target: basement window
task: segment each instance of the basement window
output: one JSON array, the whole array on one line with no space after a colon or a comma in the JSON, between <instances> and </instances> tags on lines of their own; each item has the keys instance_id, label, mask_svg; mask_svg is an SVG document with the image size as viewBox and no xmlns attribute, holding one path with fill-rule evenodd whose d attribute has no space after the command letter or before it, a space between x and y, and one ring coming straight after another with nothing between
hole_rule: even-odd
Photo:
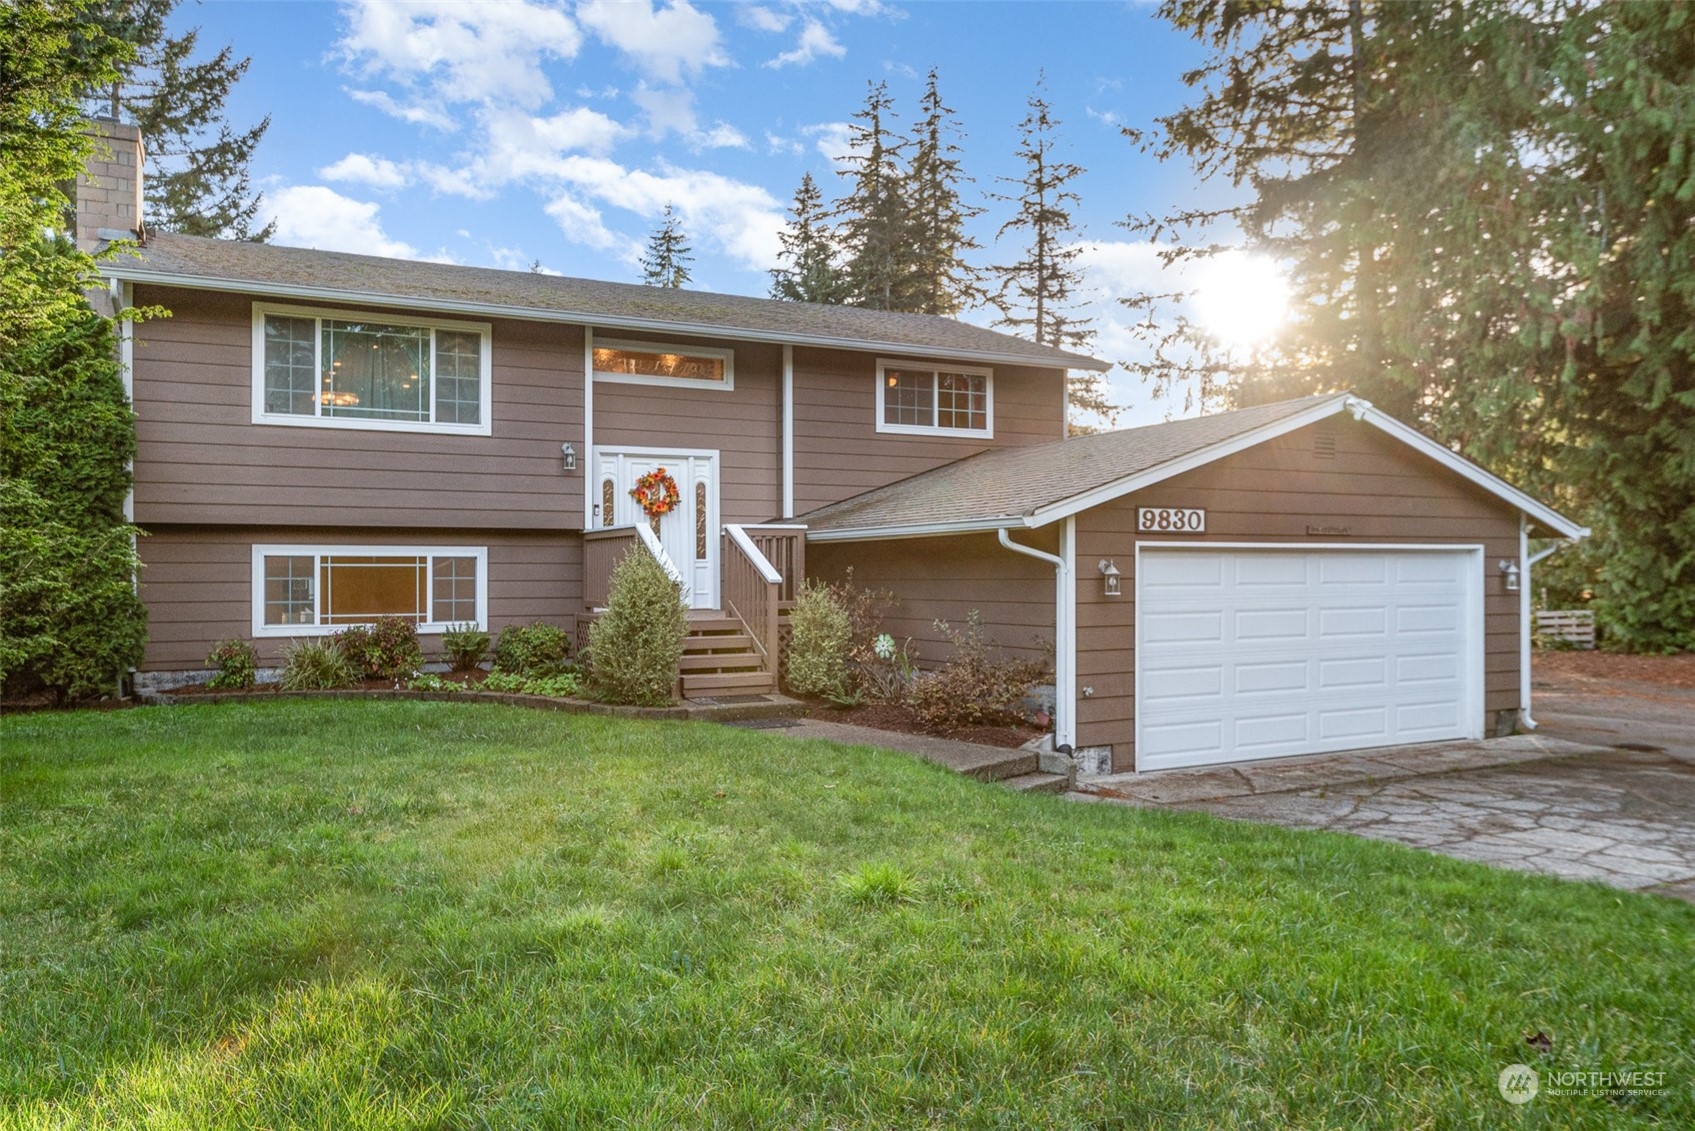
<instances>
[{"instance_id":1,"label":"basement window","mask_svg":"<svg viewBox=\"0 0 1695 1131\"><path fill-rule=\"evenodd\" d=\"M937 434L992 438L992 374L991 370L951 366L945 367L880 359L877 374L877 431L886 433Z\"/></svg>"},{"instance_id":2,"label":"basement window","mask_svg":"<svg viewBox=\"0 0 1695 1131\"><path fill-rule=\"evenodd\" d=\"M423 633L438 633L457 623L486 627L487 547L315 547L274 545L253 547L253 630L256 637L326 635L351 625L367 624L382 616L399 616L412 622Z\"/></svg>"},{"instance_id":3,"label":"basement window","mask_svg":"<svg viewBox=\"0 0 1695 1131\"><path fill-rule=\"evenodd\" d=\"M254 311L254 423L361 428L365 429L490 434L490 333L488 325L255 304Z\"/></svg>"}]
</instances>

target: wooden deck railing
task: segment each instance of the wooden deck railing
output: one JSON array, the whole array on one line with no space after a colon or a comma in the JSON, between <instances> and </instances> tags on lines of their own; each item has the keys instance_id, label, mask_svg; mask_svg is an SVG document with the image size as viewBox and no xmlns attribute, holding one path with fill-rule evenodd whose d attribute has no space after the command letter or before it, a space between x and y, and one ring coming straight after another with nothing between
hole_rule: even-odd
<instances>
[{"instance_id":1,"label":"wooden deck railing","mask_svg":"<svg viewBox=\"0 0 1695 1131\"><path fill-rule=\"evenodd\" d=\"M741 527L753 545L782 578L780 601L787 605L792 604L805 577L805 526L792 524L749 524Z\"/></svg>"},{"instance_id":2,"label":"wooden deck railing","mask_svg":"<svg viewBox=\"0 0 1695 1131\"><path fill-rule=\"evenodd\" d=\"M785 578L766 557L744 527L732 524L724 526L722 577L722 595L726 610L742 622L760 654L766 671L776 674L779 662L780 605Z\"/></svg>"},{"instance_id":3,"label":"wooden deck railing","mask_svg":"<svg viewBox=\"0 0 1695 1131\"><path fill-rule=\"evenodd\" d=\"M683 576L650 528L645 523L593 529L584 532L584 562L583 587L585 606L590 610L605 608L609 594L610 576L614 567L634 545L642 545L657 560L670 578L678 584L681 597L686 603L689 598L689 588Z\"/></svg>"}]
</instances>

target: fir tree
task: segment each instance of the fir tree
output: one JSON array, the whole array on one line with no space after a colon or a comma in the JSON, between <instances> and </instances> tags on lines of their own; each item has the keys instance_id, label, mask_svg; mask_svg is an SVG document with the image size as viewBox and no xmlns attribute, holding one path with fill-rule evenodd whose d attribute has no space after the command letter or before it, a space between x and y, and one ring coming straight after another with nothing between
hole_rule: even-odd
<instances>
[{"instance_id":1,"label":"fir tree","mask_svg":"<svg viewBox=\"0 0 1695 1131\"><path fill-rule=\"evenodd\" d=\"M835 262L835 251L821 194L811 174L807 171L797 189L784 230L779 233L779 267L772 270L771 298L792 301L835 304L843 302L846 296L845 280Z\"/></svg>"},{"instance_id":2,"label":"fir tree","mask_svg":"<svg viewBox=\"0 0 1695 1131\"><path fill-rule=\"evenodd\" d=\"M1094 336L1089 320L1073 314L1074 293L1083 281L1076 262L1081 250L1072 211L1081 201L1071 184L1086 170L1057 156L1059 123L1044 96L1045 77L1039 77L1024 119L1019 123L1020 139L1016 152L1025 169L1021 178L999 178L1016 189L1008 194L991 193L991 199L1016 204L1017 212L997 231L997 241L1014 232L1027 241L1018 260L991 268L1000 280L995 302L1003 314L994 325L1006 327L1043 345L1072 350L1086 349ZM1111 423L1119 407L1111 402L1104 378L1091 372L1072 375L1067 392L1074 413L1099 415Z\"/></svg>"},{"instance_id":3,"label":"fir tree","mask_svg":"<svg viewBox=\"0 0 1695 1131\"><path fill-rule=\"evenodd\" d=\"M955 139L962 134L954 111L945 105L939 96L937 71L930 70L920 105L921 118L916 128L908 184L911 207L908 240L914 264L917 304L909 308L920 313L949 316L986 301L981 272L964 261L964 253L980 247L965 231L965 222L984 210L963 203L958 186L969 180L962 171Z\"/></svg>"},{"instance_id":4,"label":"fir tree","mask_svg":"<svg viewBox=\"0 0 1695 1131\"><path fill-rule=\"evenodd\" d=\"M664 209L661 225L650 236L648 247L641 260L644 283L651 286L681 288L692 279L688 267L693 260L690 245L672 206L668 203Z\"/></svg>"},{"instance_id":5,"label":"fir tree","mask_svg":"<svg viewBox=\"0 0 1695 1131\"><path fill-rule=\"evenodd\" d=\"M848 166L840 172L851 181L851 190L837 206L840 238L848 255L844 270L850 303L875 309L904 311L917 309L922 300L911 239L911 205L902 158L907 141L892 131L893 102L884 83L869 84L865 107L855 113L850 128L850 152L838 159Z\"/></svg>"},{"instance_id":6,"label":"fir tree","mask_svg":"<svg viewBox=\"0 0 1695 1131\"><path fill-rule=\"evenodd\" d=\"M171 36L165 25L180 0L99 0L89 14L108 33L132 45L135 53L116 78L90 94L91 111L117 118L127 115L140 128L146 145L145 214L149 227L185 234L264 241L274 232L274 223L253 229L263 198L252 190L249 167L253 153L269 126L269 116L245 130L231 126L224 113L230 90L249 68L250 58L236 58L229 45L204 58L197 58L199 29Z\"/></svg>"}]
</instances>

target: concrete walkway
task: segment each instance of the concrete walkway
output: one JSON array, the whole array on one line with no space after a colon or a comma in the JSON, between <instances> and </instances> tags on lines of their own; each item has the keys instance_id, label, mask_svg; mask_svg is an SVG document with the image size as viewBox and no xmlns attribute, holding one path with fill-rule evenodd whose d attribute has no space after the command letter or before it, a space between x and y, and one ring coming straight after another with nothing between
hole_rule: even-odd
<instances>
[{"instance_id":1,"label":"concrete walkway","mask_svg":"<svg viewBox=\"0 0 1695 1131\"><path fill-rule=\"evenodd\" d=\"M799 718L783 727L790 736L874 747L909 753L982 781L997 782L1018 790L1037 792L1063 792L1068 784L1065 776L1041 771L1039 754L1027 749L989 746L931 736L911 734L810 718Z\"/></svg>"}]
</instances>

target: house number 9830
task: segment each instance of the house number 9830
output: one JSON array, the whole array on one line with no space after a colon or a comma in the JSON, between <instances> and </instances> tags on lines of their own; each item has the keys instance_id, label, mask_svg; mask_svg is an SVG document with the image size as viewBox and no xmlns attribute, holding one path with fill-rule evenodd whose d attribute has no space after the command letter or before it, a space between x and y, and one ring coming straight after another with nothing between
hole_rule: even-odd
<instances>
[{"instance_id":1,"label":"house number 9830","mask_svg":"<svg viewBox=\"0 0 1695 1131\"><path fill-rule=\"evenodd\" d=\"M1176 533L1203 533L1205 529L1205 510L1198 508L1164 508L1138 507L1137 532Z\"/></svg>"}]
</instances>

